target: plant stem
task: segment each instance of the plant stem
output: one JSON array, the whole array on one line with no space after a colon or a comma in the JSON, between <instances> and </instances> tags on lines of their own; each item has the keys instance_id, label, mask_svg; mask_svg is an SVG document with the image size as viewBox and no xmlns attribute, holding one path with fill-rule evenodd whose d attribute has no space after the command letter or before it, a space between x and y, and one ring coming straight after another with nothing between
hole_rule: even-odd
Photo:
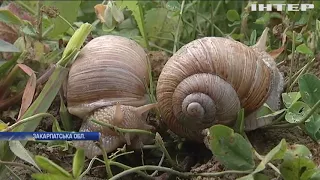
<instances>
[{"instance_id":1,"label":"plant stem","mask_svg":"<svg viewBox=\"0 0 320 180\"><path fill-rule=\"evenodd\" d=\"M110 128L121 133L132 133L145 134L147 135L154 136L156 135L151 132L139 129L128 129L120 128L104 122L98 121L94 119L89 119L89 120L93 121L93 122L103 126L109 127Z\"/></svg>"},{"instance_id":2,"label":"plant stem","mask_svg":"<svg viewBox=\"0 0 320 180\"><path fill-rule=\"evenodd\" d=\"M16 1L17 5L18 4L28 11L33 15L36 15L36 12L22 1Z\"/></svg>"},{"instance_id":3,"label":"plant stem","mask_svg":"<svg viewBox=\"0 0 320 180\"><path fill-rule=\"evenodd\" d=\"M269 166L280 175L281 175L281 174L278 168L273 165L273 164L269 162L269 163L266 164ZM254 151L255 154L258 159L262 161L264 158L256 151Z\"/></svg>"},{"instance_id":4,"label":"plant stem","mask_svg":"<svg viewBox=\"0 0 320 180\"><path fill-rule=\"evenodd\" d=\"M177 28L175 34L175 38L174 42L173 53L174 53L176 52L179 39L180 35L179 36L180 24L182 20L182 15L184 7L185 1L186 0L183 0L182 3L179 15L178 23Z\"/></svg>"},{"instance_id":5,"label":"plant stem","mask_svg":"<svg viewBox=\"0 0 320 180\"><path fill-rule=\"evenodd\" d=\"M263 159L263 158L255 149L249 140L249 139L245 133L243 133L243 136L247 141L250 145L254 152L254 153L258 159L262 161ZM272 163L268 162L267 165L269 166L273 169L278 173L281 174L280 172Z\"/></svg>"},{"instance_id":6,"label":"plant stem","mask_svg":"<svg viewBox=\"0 0 320 180\"><path fill-rule=\"evenodd\" d=\"M165 155L172 167L174 167L174 169L178 170L182 170L177 164L174 160L173 162L173 160L168 152L165 147L162 138L159 133L156 133L155 141L158 146L160 149Z\"/></svg>"},{"instance_id":7,"label":"plant stem","mask_svg":"<svg viewBox=\"0 0 320 180\"><path fill-rule=\"evenodd\" d=\"M308 113L307 115L303 117L301 121L297 123L288 123L281 125L273 125L267 128L288 128L298 126L304 124L313 114L320 106L320 100L318 101L317 102Z\"/></svg>"},{"instance_id":8,"label":"plant stem","mask_svg":"<svg viewBox=\"0 0 320 180\"><path fill-rule=\"evenodd\" d=\"M132 169L132 167L126 165L118 162L111 161L110 164L111 165L112 165L122 168L122 169L127 170ZM136 173L147 179L154 179L153 177L141 171L136 171Z\"/></svg>"},{"instance_id":9,"label":"plant stem","mask_svg":"<svg viewBox=\"0 0 320 180\"><path fill-rule=\"evenodd\" d=\"M38 6L37 21L38 36L38 40L41 41L42 39L42 10L41 12L42 5L42 1L40 0L38 0Z\"/></svg>"},{"instance_id":10,"label":"plant stem","mask_svg":"<svg viewBox=\"0 0 320 180\"><path fill-rule=\"evenodd\" d=\"M224 175L227 174L247 174L252 172L251 170L249 171L241 171L231 170L220 172L202 173L183 172L181 172L174 170L170 168L158 166L151 165L148 165L144 166L140 166L132 168L128 170L126 170L116 175L109 179L110 180L115 180L130 174L133 173L137 173L137 171L142 170L156 170L170 173L178 176L187 178L195 176L211 177Z\"/></svg>"},{"instance_id":11,"label":"plant stem","mask_svg":"<svg viewBox=\"0 0 320 180\"><path fill-rule=\"evenodd\" d=\"M155 36L149 36L149 38L153 38L161 40L166 40L174 42L176 40L174 40L170 38ZM185 44L179 41L177 41L178 44L184 46L182 45L186 45Z\"/></svg>"},{"instance_id":12,"label":"plant stem","mask_svg":"<svg viewBox=\"0 0 320 180\"><path fill-rule=\"evenodd\" d=\"M102 146L103 143L102 142L100 138L99 143L97 143L98 146L102 152L102 153L104 160L105 165L108 179L114 176L113 175L113 174L111 170L110 164L110 160L109 160L106 152Z\"/></svg>"},{"instance_id":13,"label":"plant stem","mask_svg":"<svg viewBox=\"0 0 320 180\"><path fill-rule=\"evenodd\" d=\"M82 179L83 176L87 174L90 170L95 160L99 160L96 156L95 157L91 159L87 168L85 171L83 171L79 177L79 179Z\"/></svg>"},{"instance_id":14,"label":"plant stem","mask_svg":"<svg viewBox=\"0 0 320 180\"><path fill-rule=\"evenodd\" d=\"M141 23L142 32L141 32L146 45L147 50L150 50L150 47L148 39L145 28L145 24L143 23ZM138 4L139 11L141 20L141 22L144 22L144 18L143 13L144 15L143 10L143 8L140 2L136 3Z\"/></svg>"},{"instance_id":15,"label":"plant stem","mask_svg":"<svg viewBox=\"0 0 320 180\"><path fill-rule=\"evenodd\" d=\"M196 4L196 9L194 17L193 25L193 29L192 38L195 39L196 39L196 31L197 23L198 17L197 19L198 15L199 4L200 2L196 0L195 0Z\"/></svg>"},{"instance_id":16,"label":"plant stem","mask_svg":"<svg viewBox=\"0 0 320 180\"><path fill-rule=\"evenodd\" d=\"M52 115L48 113L38 113L38 114L31 116L27 118L21 120L17 122L12 125L1 131L0 132L8 132L21 125L22 124L29 122L29 121L38 120L38 118L50 117L51 118L55 120L56 118Z\"/></svg>"},{"instance_id":17,"label":"plant stem","mask_svg":"<svg viewBox=\"0 0 320 180\"><path fill-rule=\"evenodd\" d=\"M159 166L161 166L165 158L165 154L163 153L158 165ZM155 176L158 172L158 170L157 170L151 174L151 176Z\"/></svg>"},{"instance_id":18,"label":"plant stem","mask_svg":"<svg viewBox=\"0 0 320 180\"><path fill-rule=\"evenodd\" d=\"M59 14L58 17L60 18L70 26L70 28L72 28L75 33L76 30L69 21L64 18L64 17Z\"/></svg>"},{"instance_id":19,"label":"plant stem","mask_svg":"<svg viewBox=\"0 0 320 180\"><path fill-rule=\"evenodd\" d=\"M110 159L113 160L114 160L119 157L125 155L134 153L134 151L128 151L130 152L125 152L114 156Z\"/></svg>"},{"instance_id":20,"label":"plant stem","mask_svg":"<svg viewBox=\"0 0 320 180\"><path fill-rule=\"evenodd\" d=\"M295 50L295 31L293 31L292 34L292 57L290 67L289 78L289 82L287 82L291 85L292 77L293 66L295 57L294 58L295 52L294 54ZM290 92L291 90L290 85L290 87L287 88L287 92Z\"/></svg>"},{"instance_id":21,"label":"plant stem","mask_svg":"<svg viewBox=\"0 0 320 180\"><path fill-rule=\"evenodd\" d=\"M314 57L310 62L309 62L299 71L298 72L298 73L293 75L293 77L297 76L295 79L290 85L289 89L292 89L293 87L297 82L302 74L304 74L307 70L313 63L315 59Z\"/></svg>"}]
</instances>

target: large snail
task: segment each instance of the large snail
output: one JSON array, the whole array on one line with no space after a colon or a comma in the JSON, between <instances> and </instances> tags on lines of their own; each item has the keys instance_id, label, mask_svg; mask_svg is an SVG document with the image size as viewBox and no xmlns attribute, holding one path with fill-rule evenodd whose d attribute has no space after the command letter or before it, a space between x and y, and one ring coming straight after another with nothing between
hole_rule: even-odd
<instances>
[{"instance_id":1,"label":"large snail","mask_svg":"<svg viewBox=\"0 0 320 180\"><path fill-rule=\"evenodd\" d=\"M72 65L69 73L67 89L67 95L68 111L84 120L82 125L79 131L97 131L101 132L102 145L108 153L114 150L118 147L126 143L134 147L138 147L148 139L141 135L129 134L121 135L107 127L104 127L89 120L91 118L122 128L150 130L154 127L146 123L147 114L150 109L156 106L156 104L149 104L149 100L146 88L149 81L147 55L142 47L132 40L123 37L110 35L106 35L95 38L85 45ZM98 146L91 141L75 141L74 146L83 148L87 157L91 158L102 153Z\"/></svg>"},{"instance_id":2,"label":"large snail","mask_svg":"<svg viewBox=\"0 0 320 180\"><path fill-rule=\"evenodd\" d=\"M278 109L280 105L280 97L283 87L283 79L282 75L277 68L274 60L266 51L265 53L268 27L263 32L259 40L254 46L250 47L232 39L220 37L206 37L192 41L177 51L168 61L165 65L159 77L156 90L157 94L158 107L162 115L162 119L170 130L178 135L192 140L203 141L203 130L210 127L215 124L233 125L235 121L241 108L245 109L245 130L252 130L268 124L272 121L272 117L266 118L257 118L257 113L265 102L273 111Z\"/></svg>"}]
</instances>

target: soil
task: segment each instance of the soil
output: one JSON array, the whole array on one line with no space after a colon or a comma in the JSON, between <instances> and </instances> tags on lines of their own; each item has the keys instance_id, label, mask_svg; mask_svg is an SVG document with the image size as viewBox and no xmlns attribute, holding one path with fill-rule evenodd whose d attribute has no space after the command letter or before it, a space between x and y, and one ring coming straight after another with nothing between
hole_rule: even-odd
<instances>
[{"instance_id":1,"label":"soil","mask_svg":"<svg viewBox=\"0 0 320 180\"><path fill-rule=\"evenodd\" d=\"M284 138L290 144L302 144L307 146L313 154L313 160L320 166L320 150L319 145L314 142L298 128L293 128L291 129L260 129L250 132L247 134L252 144L259 154L264 155L270 151L274 147ZM190 142L184 142L181 147L177 144L169 146L168 150L172 157L176 157L186 171L197 172L209 172L225 170L223 166L213 157L210 151L206 148L204 144L197 144ZM72 168L72 159L74 152L72 149L65 151L59 147L51 148L47 147L45 144L29 142L26 147L32 154L44 156L71 172ZM168 59L168 55L163 52L150 52L149 55L152 67L153 75L156 79L159 75L163 66ZM105 179L106 172L101 163L96 161L84 180L100 180ZM160 152L151 149L143 150L144 163L157 165L162 155ZM119 159L118 161L130 166L141 165L141 152L138 151L133 154L127 155ZM31 179L31 171L19 166L11 167L14 174L25 180ZM49 111L52 114L59 119L59 111L60 99L57 97ZM52 125L52 120L43 120L37 130L38 131L51 131ZM215 178L199 177L194 177L193 180L217 179L234 179L237 177L233 175L227 175ZM320 58L318 58L312 68L310 72L315 74L320 78L320 72L318 71ZM289 72L289 65L285 63L279 67L286 77ZM164 173L158 173L158 179L175 179ZM268 167L264 172L270 175L276 175ZM16 162L28 165L30 165L17 157ZM122 179L132 179L137 178L136 174ZM13 179L12 174L8 173L8 177L5 179ZM81 123L81 121L75 121L77 128ZM89 165L89 160L86 160L85 164L85 168ZM6 114L6 119L0 116L2 120L10 119ZM168 134L164 134L164 139L170 135ZM168 165L168 162L164 162L163 166ZM297 65L295 69L302 68ZM173 137L168 141L173 140ZM16 115L14 113L11 117Z\"/></svg>"}]
</instances>

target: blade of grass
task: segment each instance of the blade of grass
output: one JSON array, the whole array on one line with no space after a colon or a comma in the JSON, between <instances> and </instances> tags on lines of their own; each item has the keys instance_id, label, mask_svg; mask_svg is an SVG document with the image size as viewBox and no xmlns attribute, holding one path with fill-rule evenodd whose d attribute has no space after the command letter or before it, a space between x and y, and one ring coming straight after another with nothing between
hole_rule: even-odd
<instances>
[{"instance_id":1,"label":"blade of grass","mask_svg":"<svg viewBox=\"0 0 320 180\"><path fill-rule=\"evenodd\" d=\"M86 23L81 26L74 34L71 38L65 50L64 55L60 61L56 65L53 73L38 97L32 104L30 107L21 118L23 119L39 113L43 113L47 111L51 105L51 104L58 93L64 81L67 77L68 73L68 68L64 67L69 63L74 60L86 38L93 28L90 24ZM10 150L9 146L8 141L0 141L0 160L5 161L13 161L16 157ZM17 127L12 131L18 132L20 131L31 132L35 130L40 122L42 118L38 118L40 119L35 120ZM0 166L0 179L2 179L1 177L5 177L6 170L5 166L1 164ZM27 141L21 141L21 143L24 147L26 145Z\"/></svg>"}]
</instances>

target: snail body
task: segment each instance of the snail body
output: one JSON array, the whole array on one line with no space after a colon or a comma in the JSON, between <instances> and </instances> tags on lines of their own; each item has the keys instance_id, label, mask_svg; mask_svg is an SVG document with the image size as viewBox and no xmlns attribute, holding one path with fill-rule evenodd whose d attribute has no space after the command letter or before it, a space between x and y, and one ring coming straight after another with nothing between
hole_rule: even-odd
<instances>
[{"instance_id":1,"label":"snail body","mask_svg":"<svg viewBox=\"0 0 320 180\"><path fill-rule=\"evenodd\" d=\"M149 104L149 100L146 88L149 80L147 56L143 48L134 41L120 36L106 35L95 38L83 47L75 61L70 68L67 86L67 94L68 112L84 120L79 131L83 132L90 131L100 131L102 146L107 152L111 152L120 146L126 143L135 147L140 145L145 138L132 134L126 134L122 135L107 127L94 123L89 119L94 119L121 128L150 130L154 128L146 122L148 111L156 105L154 104ZM88 158L91 158L102 153L99 147L93 141L75 141L73 145L85 149L85 153Z\"/></svg>"},{"instance_id":2,"label":"snail body","mask_svg":"<svg viewBox=\"0 0 320 180\"><path fill-rule=\"evenodd\" d=\"M273 58L269 54L265 52L265 47L268 29L265 30L259 40L254 46L250 47L231 39L220 37L206 37L192 41L177 51L168 61L165 65L159 77L157 85L157 99L162 119L169 129L178 135L192 140L203 141L203 130L210 127L215 124L233 125L241 108L245 109L245 130L253 130L268 124L273 120L270 117L257 119L257 113L265 102L274 110L278 109L280 105L280 96L283 86L283 79L282 75L277 68Z\"/></svg>"}]
</instances>

